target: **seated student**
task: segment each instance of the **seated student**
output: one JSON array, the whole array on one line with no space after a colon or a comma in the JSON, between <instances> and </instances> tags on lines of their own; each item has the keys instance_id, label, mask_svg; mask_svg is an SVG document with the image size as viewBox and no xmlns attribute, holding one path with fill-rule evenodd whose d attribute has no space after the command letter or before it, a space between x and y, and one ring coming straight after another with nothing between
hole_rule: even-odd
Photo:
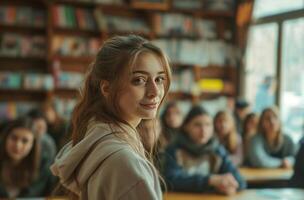
<instances>
[{"instance_id":1,"label":"seated student","mask_svg":"<svg viewBox=\"0 0 304 200\"><path fill-rule=\"evenodd\" d=\"M229 154L229 156L232 161L234 165L239 166L241 165L243 161L243 157L242 140L240 136L237 132L233 116L227 111L220 111L215 115L214 120L214 125L215 133L221 144L225 147Z\"/></svg>"},{"instance_id":2,"label":"seated student","mask_svg":"<svg viewBox=\"0 0 304 200\"><path fill-rule=\"evenodd\" d=\"M249 113L245 118L243 125L243 131L242 135L243 145L244 165L248 165L249 162L247 157L245 156L248 155L248 147L251 139L257 132L257 128L259 119L257 114L253 113Z\"/></svg>"},{"instance_id":3,"label":"seated student","mask_svg":"<svg viewBox=\"0 0 304 200\"><path fill-rule=\"evenodd\" d=\"M190 111L185 118L181 128L181 131L176 138L175 142L168 146L165 156L164 175L168 188L175 191L192 192L209 192L214 190L227 195L233 194L238 190L245 188L246 184L239 173L237 169L230 160L224 147L218 143L218 140L213 135L213 126L212 119L208 113L205 110L198 106L194 106Z\"/></svg>"},{"instance_id":4,"label":"seated student","mask_svg":"<svg viewBox=\"0 0 304 200\"><path fill-rule=\"evenodd\" d=\"M173 141L178 132L182 122L182 115L180 110L176 102L172 101L173 102L169 102L165 107L163 112L161 116L161 124L162 132L160 136L160 145L164 148L171 142Z\"/></svg>"},{"instance_id":5,"label":"seated student","mask_svg":"<svg viewBox=\"0 0 304 200\"><path fill-rule=\"evenodd\" d=\"M304 188L304 138L302 138L302 140L300 142L300 148L297 154L295 163L294 168L294 173L291 179L291 184L289 184L293 187L300 188Z\"/></svg>"},{"instance_id":6,"label":"seated student","mask_svg":"<svg viewBox=\"0 0 304 200\"><path fill-rule=\"evenodd\" d=\"M41 197L49 195L53 187L54 179L49 169L49 161L45 158L40 158L39 144L37 141L36 136L32 130L32 121L28 118L20 118L10 123L3 133L0 144L0 198L34 197Z\"/></svg>"},{"instance_id":7,"label":"seated student","mask_svg":"<svg viewBox=\"0 0 304 200\"><path fill-rule=\"evenodd\" d=\"M237 131L240 135L242 132L243 122L245 118L250 111L250 105L245 99L239 98L235 101L234 112L234 116L237 129Z\"/></svg>"},{"instance_id":8,"label":"seated student","mask_svg":"<svg viewBox=\"0 0 304 200\"><path fill-rule=\"evenodd\" d=\"M296 152L297 147L292 141L290 137L282 133L279 117L278 110L274 107L264 109L261 115L258 127L258 132L250 141L248 148L248 153L247 157L249 162L249 165L253 167L268 168L277 168L281 167L286 168L291 168L294 162L294 156Z\"/></svg>"},{"instance_id":9,"label":"seated student","mask_svg":"<svg viewBox=\"0 0 304 200\"><path fill-rule=\"evenodd\" d=\"M61 149L71 138L71 134L67 131L68 125L68 123L62 118L56 110L53 102L49 101L48 101L43 104L43 105L41 109L45 118L47 122L47 126L48 134L52 137L55 142L57 149Z\"/></svg>"},{"instance_id":10,"label":"seated student","mask_svg":"<svg viewBox=\"0 0 304 200\"><path fill-rule=\"evenodd\" d=\"M37 109L32 109L28 114L28 116L32 119L33 123L33 130L37 135L38 139L39 138L41 145L41 149L42 153L52 161L55 159L56 153L56 145L53 139L50 135L47 134L47 123L45 118L44 117L42 112Z\"/></svg>"}]
</instances>

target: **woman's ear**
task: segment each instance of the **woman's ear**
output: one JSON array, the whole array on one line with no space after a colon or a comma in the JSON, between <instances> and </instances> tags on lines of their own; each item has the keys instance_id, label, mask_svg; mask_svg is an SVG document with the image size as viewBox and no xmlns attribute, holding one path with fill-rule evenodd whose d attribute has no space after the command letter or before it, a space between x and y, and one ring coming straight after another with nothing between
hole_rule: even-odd
<instances>
[{"instance_id":1,"label":"woman's ear","mask_svg":"<svg viewBox=\"0 0 304 200\"><path fill-rule=\"evenodd\" d=\"M106 97L106 99L109 95L110 86L109 81L103 80L101 81L100 82L100 88L102 95Z\"/></svg>"}]
</instances>

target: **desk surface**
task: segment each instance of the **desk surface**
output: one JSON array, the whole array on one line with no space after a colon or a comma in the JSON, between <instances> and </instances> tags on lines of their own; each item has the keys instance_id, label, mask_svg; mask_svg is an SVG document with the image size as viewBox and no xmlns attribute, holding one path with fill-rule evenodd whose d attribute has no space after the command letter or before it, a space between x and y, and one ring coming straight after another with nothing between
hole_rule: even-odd
<instances>
[{"instance_id":1,"label":"desk surface","mask_svg":"<svg viewBox=\"0 0 304 200\"><path fill-rule=\"evenodd\" d=\"M230 196L226 196L214 194L203 194L183 193L168 193L164 195L164 200L303 200L304 198L304 189L291 189L287 188L289 189L248 189L238 193L238 194Z\"/></svg>"},{"instance_id":2,"label":"desk surface","mask_svg":"<svg viewBox=\"0 0 304 200\"><path fill-rule=\"evenodd\" d=\"M256 182L275 181L285 181L290 179L293 173L293 169L288 169L278 168L272 169L266 168L239 168L240 173L244 178L247 182Z\"/></svg>"}]
</instances>

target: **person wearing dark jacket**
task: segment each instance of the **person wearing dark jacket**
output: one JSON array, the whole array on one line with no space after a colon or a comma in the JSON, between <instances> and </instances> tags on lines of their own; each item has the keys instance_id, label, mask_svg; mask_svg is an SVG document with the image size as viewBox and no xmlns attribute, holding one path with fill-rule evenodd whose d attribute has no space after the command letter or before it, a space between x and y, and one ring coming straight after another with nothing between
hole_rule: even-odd
<instances>
[{"instance_id":1,"label":"person wearing dark jacket","mask_svg":"<svg viewBox=\"0 0 304 200\"><path fill-rule=\"evenodd\" d=\"M291 179L291 186L293 187L300 188L304 188L304 153L304 138L302 138L300 142L300 148L296 156L294 168L294 173Z\"/></svg>"},{"instance_id":2,"label":"person wearing dark jacket","mask_svg":"<svg viewBox=\"0 0 304 200\"><path fill-rule=\"evenodd\" d=\"M206 111L199 106L195 106L190 111L185 118L180 132L173 143L166 148L165 161L163 172L168 188L175 191L190 192L209 192L216 191L228 195L236 193L237 191L245 188L246 184L236 168L232 163L225 149L213 135L213 126L212 119Z\"/></svg>"}]
</instances>

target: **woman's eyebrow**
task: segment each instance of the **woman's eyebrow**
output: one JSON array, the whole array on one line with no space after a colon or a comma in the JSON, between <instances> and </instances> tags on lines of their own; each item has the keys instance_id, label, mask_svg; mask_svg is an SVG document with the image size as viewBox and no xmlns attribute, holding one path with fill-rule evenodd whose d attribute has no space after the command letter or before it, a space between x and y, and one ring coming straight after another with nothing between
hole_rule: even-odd
<instances>
[{"instance_id":1,"label":"woman's eyebrow","mask_svg":"<svg viewBox=\"0 0 304 200\"><path fill-rule=\"evenodd\" d=\"M132 74L139 73L147 75L151 74L149 72L140 70L135 70L137 71L133 71ZM165 71L160 71L156 74L165 74Z\"/></svg>"}]
</instances>

